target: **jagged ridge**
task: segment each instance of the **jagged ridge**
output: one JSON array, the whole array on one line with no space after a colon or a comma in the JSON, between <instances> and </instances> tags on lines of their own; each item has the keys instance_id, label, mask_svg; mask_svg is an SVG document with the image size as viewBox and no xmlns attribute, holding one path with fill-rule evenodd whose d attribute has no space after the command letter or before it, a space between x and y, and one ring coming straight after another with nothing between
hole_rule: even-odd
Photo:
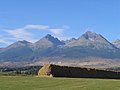
<instances>
[{"instance_id":1,"label":"jagged ridge","mask_svg":"<svg viewBox=\"0 0 120 90\"><path fill-rule=\"evenodd\" d=\"M65 41L64 42L59 40L60 39L56 38L49 34L42 38L38 41L34 43L30 43L30 42L23 40L25 41L20 41L16 42L9 46L5 48L0 50L0 60L5 61L21 61L26 60L30 61L37 60L43 58L49 57L50 58L59 57L65 59L69 59L69 58L74 60L86 57L93 57L108 58L112 59L115 58L120 59L120 49L113 44L111 43L101 35L88 31L85 33L77 39L73 38L71 40Z\"/></svg>"}]
</instances>

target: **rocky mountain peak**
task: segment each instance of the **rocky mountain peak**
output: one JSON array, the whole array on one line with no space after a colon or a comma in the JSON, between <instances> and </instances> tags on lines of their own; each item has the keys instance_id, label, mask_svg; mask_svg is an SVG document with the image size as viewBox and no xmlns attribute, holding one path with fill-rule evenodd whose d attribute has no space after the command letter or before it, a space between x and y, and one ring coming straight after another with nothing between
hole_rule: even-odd
<instances>
[{"instance_id":1,"label":"rocky mountain peak","mask_svg":"<svg viewBox=\"0 0 120 90\"><path fill-rule=\"evenodd\" d=\"M59 42L61 41L57 39L59 38L56 38L49 34L46 35L46 36L39 40L46 39L47 39L47 40L52 42L55 43L59 41Z\"/></svg>"},{"instance_id":2,"label":"rocky mountain peak","mask_svg":"<svg viewBox=\"0 0 120 90\"><path fill-rule=\"evenodd\" d=\"M29 47L33 44L32 43L25 40L21 41L18 41L14 43L7 47L8 49L11 48L24 47L25 46Z\"/></svg>"},{"instance_id":3,"label":"rocky mountain peak","mask_svg":"<svg viewBox=\"0 0 120 90\"><path fill-rule=\"evenodd\" d=\"M49 34L46 35L46 36L42 38L34 44L34 47L37 48L46 48L60 45L61 45L65 44L62 42L57 38L56 38Z\"/></svg>"},{"instance_id":4,"label":"rocky mountain peak","mask_svg":"<svg viewBox=\"0 0 120 90\"><path fill-rule=\"evenodd\" d=\"M72 38L70 39L62 42L67 43L72 42L78 40L76 38Z\"/></svg>"},{"instance_id":5,"label":"rocky mountain peak","mask_svg":"<svg viewBox=\"0 0 120 90\"><path fill-rule=\"evenodd\" d=\"M21 41L17 41L20 43L31 43L25 40Z\"/></svg>"},{"instance_id":6,"label":"rocky mountain peak","mask_svg":"<svg viewBox=\"0 0 120 90\"><path fill-rule=\"evenodd\" d=\"M94 41L99 39L103 39L103 37L99 34L93 33L95 32L88 31L86 32L79 38L77 39L80 39L85 38L83 39Z\"/></svg>"},{"instance_id":7,"label":"rocky mountain peak","mask_svg":"<svg viewBox=\"0 0 120 90\"><path fill-rule=\"evenodd\" d=\"M90 31L88 31L83 34L77 39L67 43L66 46L72 47L76 46L80 46L87 47L85 46L99 49L101 48L105 48L114 49L115 48L114 45L113 45L108 41L101 35Z\"/></svg>"},{"instance_id":8,"label":"rocky mountain peak","mask_svg":"<svg viewBox=\"0 0 120 90\"><path fill-rule=\"evenodd\" d=\"M112 42L117 48L120 48L120 40L116 40Z\"/></svg>"},{"instance_id":9,"label":"rocky mountain peak","mask_svg":"<svg viewBox=\"0 0 120 90\"><path fill-rule=\"evenodd\" d=\"M102 35L94 33L94 32L87 31L87 32L83 34L77 39L73 38L67 41L61 41L58 39L49 34L48 34L42 38L38 41L34 43L29 43L31 42L25 41L26 40L16 42L1 50L0 51L0 60L12 60L16 61L16 60L20 61L29 60L42 60L40 59L44 58L44 61L47 57L49 61L50 60L49 58L53 59L51 60L56 60L57 57L59 60L64 59L62 60L67 59L67 60L70 59L77 60L81 58L88 57L96 57L112 59L112 58L119 59L120 59L120 49L116 48L115 45L112 44L108 41ZM116 44L120 42L120 40L118 40L114 42Z\"/></svg>"},{"instance_id":10,"label":"rocky mountain peak","mask_svg":"<svg viewBox=\"0 0 120 90\"><path fill-rule=\"evenodd\" d=\"M16 42L16 43L27 45L33 44L32 43L25 40Z\"/></svg>"},{"instance_id":11,"label":"rocky mountain peak","mask_svg":"<svg viewBox=\"0 0 120 90\"><path fill-rule=\"evenodd\" d=\"M48 34L44 37L47 38L54 38L52 35Z\"/></svg>"}]
</instances>

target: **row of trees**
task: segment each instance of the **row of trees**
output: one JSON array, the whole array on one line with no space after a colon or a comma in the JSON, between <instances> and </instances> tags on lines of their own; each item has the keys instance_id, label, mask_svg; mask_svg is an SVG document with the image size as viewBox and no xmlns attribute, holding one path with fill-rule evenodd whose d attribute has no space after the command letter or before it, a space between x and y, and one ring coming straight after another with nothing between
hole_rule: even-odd
<instances>
[{"instance_id":1,"label":"row of trees","mask_svg":"<svg viewBox=\"0 0 120 90\"><path fill-rule=\"evenodd\" d=\"M0 68L0 74L4 74L3 73L6 75L37 75L39 70L41 67L42 66L25 66L27 67L22 67L8 68L9 67Z\"/></svg>"}]
</instances>

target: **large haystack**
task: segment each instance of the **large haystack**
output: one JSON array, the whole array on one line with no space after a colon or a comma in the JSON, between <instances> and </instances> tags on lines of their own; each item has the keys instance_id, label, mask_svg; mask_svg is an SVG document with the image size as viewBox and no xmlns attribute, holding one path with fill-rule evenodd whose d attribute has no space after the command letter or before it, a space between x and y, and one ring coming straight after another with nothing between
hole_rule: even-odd
<instances>
[{"instance_id":1,"label":"large haystack","mask_svg":"<svg viewBox=\"0 0 120 90\"><path fill-rule=\"evenodd\" d=\"M105 71L103 70L90 69L89 67L89 69L87 68L73 67L66 66L62 66L50 64L48 64L44 65L40 70L39 69L38 76L47 77L67 77L80 78L78 77L83 78L120 78L120 72Z\"/></svg>"},{"instance_id":2,"label":"large haystack","mask_svg":"<svg viewBox=\"0 0 120 90\"><path fill-rule=\"evenodd\" d=\"M53 64L46 64L39 70L38 75L39 76L46 77L51 75L51 65Z\"/></svg>"}]
</instances>

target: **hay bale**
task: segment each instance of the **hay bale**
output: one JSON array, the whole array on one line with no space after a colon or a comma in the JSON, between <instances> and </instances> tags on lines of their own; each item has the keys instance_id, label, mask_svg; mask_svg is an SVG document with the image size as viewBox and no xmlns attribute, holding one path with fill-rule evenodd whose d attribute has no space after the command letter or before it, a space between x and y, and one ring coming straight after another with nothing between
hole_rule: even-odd
<instances>
[{"instance_id":1,"label":"hay bale","mask_svg":"<svg viewBox=\"0 0 120 90\"><path fill-rule=\"evenodd\" d=\"M39 76L51 76L51 72L50 74L51 70L51 64L46 64L39 70L38 75Z\"/></svg>"},{"instance_id":2,"label":"hay bale","mask_svg":"<svg viewBox=\"0 0 120 90\"><path fill-rule=\"evenodd\" d=\"M80 78L120 78L120 72L116 72L108 71L100 70L87 68L73 67L66 66L62 66L50 64L46 64L39 70L38 75L38 76L47 77L65 77Z\"/></svg>"}]
</instances>

